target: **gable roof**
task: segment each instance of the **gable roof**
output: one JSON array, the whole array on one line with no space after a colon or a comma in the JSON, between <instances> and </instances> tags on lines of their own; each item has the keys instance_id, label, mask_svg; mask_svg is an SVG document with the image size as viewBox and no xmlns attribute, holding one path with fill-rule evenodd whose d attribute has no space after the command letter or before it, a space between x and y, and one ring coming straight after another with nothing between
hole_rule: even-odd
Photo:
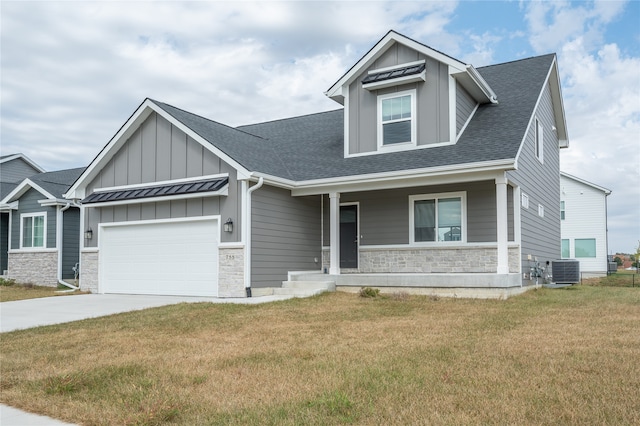
<instances>
[{"instance_id":1,"label":"gable roof","mask_svg":"<svg viewBox=\"0 0 640 426\"><path fill-rule=\"evenodd\" d=\"M560 172L561 178L563 178L571 180L579 183L583 185L588 186L602 192L606 195L610 195L612 191L608 189L580 178L577 177L564 172Z\"/></svg>"},{"instance_id":2,"label":"gable roof","mask_svg":"<svg viewBox=\"0 0 640 426\"><path fill-rule=\"evenodd\" d=\"M467 64L417 41L391 30L379 41L335 83L324 94L339 103L344 104L345 93L348 87L363 71L369 67L390 47L395 43L399 43L448 65L452 74L478 102L497 102L496 95L490 85L485 82L472 65Z\"/></svg>"},{"instance_id":3,"label":"gable roof","mask_svg":"<svg viewBox=\"0 0 640 426\"><path fill-rule=\"evenodd\" d=\"M25 179L20 183L0 201L0 204L7 204L19 199L23 195L30 189L34 189L41 193L47 199L53 201L61 199L64 193L68 190L70 186L81 174L86 168L75 168L51 172L47 172L36 175L29 178Z\"/></svg>"},{"instance_id":4,"label":"gable roof","mask_svg":"<svg viewBox=\"0 0 640 426\"><path fill-rule=\"evenodd\" d=\"M485 103L480 105L455 144L373 155L344 157L344 113L343 109L233 128L159 101L146 99L138 108L71 187L65 196L81 199L85 197L84 188L144 120L155 111L237 170L239 178L264 177L269 183L293 188L310 187L330 182L364 182L373 178L382 179L417 176L431 176L473 171L485 172L516 169L519 153L536 108L546 85L550 84L560 141L567 137L555 55L551 54L471 70L466 65L437 51L430 50L460 69L496 93L500 99L499 103ZM390 43L400 39L408 43L418 43L391 31L379 44L386 40ZM353 74L350 69L339 81L345 82Z\"/></svg>"},{"instance_id":5,"label":"gable roof","mask_svg":"<svg viewBox=\"0 0 640 426\"><path fill-rule=\"evenodd\" d=\"M15 160L20 159L26 163L39 172L45 172L45 169L44 169L32 160L25 155L21 153L15 153L17 154L12 154L0 156L0 164L9 162Z\"/></svg>"}]
</instances>

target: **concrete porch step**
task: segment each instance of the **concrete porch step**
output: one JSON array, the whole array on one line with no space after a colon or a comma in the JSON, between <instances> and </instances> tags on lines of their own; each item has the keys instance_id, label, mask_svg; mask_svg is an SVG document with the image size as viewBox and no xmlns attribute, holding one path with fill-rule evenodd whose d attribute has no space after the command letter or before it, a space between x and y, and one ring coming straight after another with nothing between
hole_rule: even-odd
<instances>
[{"instance_id":1,"label":"concrete porch step","mask_svg":"<svg viewBox=\"0 0 640 426\"><path fill-rule=\"evenodd\" d=\"M335 291L335 282L331 281L284 281L281 288L262 288L252 289L252 297L271 295L290 295L296 297L309 297L326 292L331 292Z\"/></svg>"}]
</instances>

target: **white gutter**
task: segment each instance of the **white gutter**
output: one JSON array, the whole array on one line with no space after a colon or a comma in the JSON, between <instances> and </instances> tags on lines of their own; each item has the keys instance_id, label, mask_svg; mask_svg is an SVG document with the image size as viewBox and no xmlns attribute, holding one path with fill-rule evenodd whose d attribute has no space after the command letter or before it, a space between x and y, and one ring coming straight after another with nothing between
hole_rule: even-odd
<instances>
[{"instance_id":1,"label":"white gutter","mask_svg":"<svg viewBox=\"0 0 640 426\"><path fill-rule=\"evenodd\" d=\"M263 186L264 182L264 178L260 177L256 185L253 186L248 189L246 195L244 222L245 231L244 235L245 243L245 252L244 259L245 263L244 268L244 277L246 293L247 297L251 297L251 194L255 191Z\"/></svg>"},{"instance_id":2,"label":"white gutter","mask_svg":"<svg viewBox=\"0 0 640 426\"><path fill-rule=\"evenodd\" d=\"M69 284L62 280L62 264L63 242L63 212L72 207L79 207L75 203L71 202L67 202L61 209L58 204L57 227L57 234L56 243L58 251L58 264L57 279L58 283L69 288L73 290L77 290L80 288Z\"/></svg>"}]
</instances>

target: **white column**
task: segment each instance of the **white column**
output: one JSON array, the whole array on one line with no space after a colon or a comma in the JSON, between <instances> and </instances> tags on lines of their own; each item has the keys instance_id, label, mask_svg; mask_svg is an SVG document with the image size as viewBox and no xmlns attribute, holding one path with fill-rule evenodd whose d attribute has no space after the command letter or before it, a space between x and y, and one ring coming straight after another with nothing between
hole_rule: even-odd
<instances>
[{"instance_id":1,"label":"white column","mask_svg":"<svg viewBox=\"0 0 640 426\"><path fill-rule=\"evenodd\" d=\"M335 192L329 194L330 204L330 264L329 273L333 275L340 275L340 193Z\"/></svg>"},{"instance_id":2,"label":"white column","mask_svg":"<svg viewBox=\"0 0 640 426\"><path fill-rule=\"evenodd\" d=\"M496 178L496 193L497 239L497 274L509 274L508 255L508 218L507 195L507 179L503 176Z\"/></svg>"}]
</instances>

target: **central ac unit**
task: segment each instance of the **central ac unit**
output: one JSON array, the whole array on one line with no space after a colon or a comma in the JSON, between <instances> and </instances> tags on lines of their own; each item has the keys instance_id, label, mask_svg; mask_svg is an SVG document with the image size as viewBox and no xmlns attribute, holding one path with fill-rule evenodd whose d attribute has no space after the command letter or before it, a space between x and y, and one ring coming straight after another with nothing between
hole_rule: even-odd
<instances>
[{"instance_id":1,"label":"central ac unit","mask_svg":"<svg viewBox=\"0 0 640 426\"><path fill-rule=\"evenodd\" d=\"M561 260L554 260L552 263L552 281L558 284L562 283L565 284L569 283L572 284L580 282L580 265L579 261L571 259L563 259Z\"/></svg>"}]
</instances>

